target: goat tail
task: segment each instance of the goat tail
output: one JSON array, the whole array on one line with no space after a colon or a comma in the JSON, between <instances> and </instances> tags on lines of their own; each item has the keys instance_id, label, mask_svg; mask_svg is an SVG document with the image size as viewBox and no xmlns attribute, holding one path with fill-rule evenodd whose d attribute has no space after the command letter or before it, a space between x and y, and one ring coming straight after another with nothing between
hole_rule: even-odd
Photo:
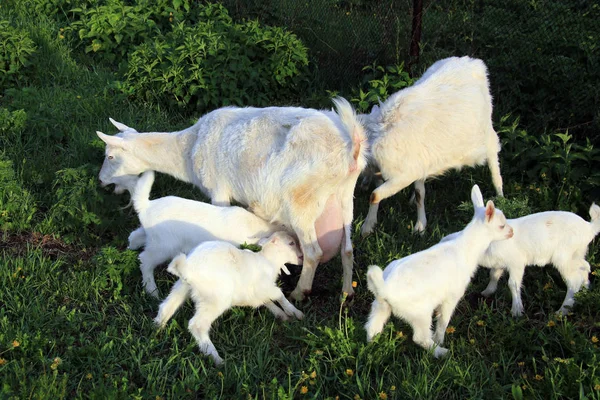
<instances>
[{"instance_id":1,"label":"goat tail","mask_svg":"<svg viewBox=\"0 0 600 400\"><path fill-rule=\"evenodd\" d=\"M167 271L172 274L180 278L181 278L181 267L185 265L187 261L187 257L185 253L181 253L175 257L170 263L167 268Z\"/></svg>"},{"instance_id":2,"label":"goat tail","mask_svg":"<svg viewBox=\"0 0 600 400\"><path fill-rule=\"evenodd\" d=\"M591 223L594 234L594 236L598 234L600 231L600 206L599 206L594 203L593 203L590 208L589 210L589 214L591 218L590 224Z\"/></svg>"},{"instance_id":3,"label":"goat tail","mask_svg":"<svg viewBox=\"0 0 600 400\"><path fill-rule=\"evenodd\" d=\"M339 97L332 99L335 106L336 111L349 136L352 145L350 154L351 156L349 172L362 171L366 165L366 161L368 145L367 137L364 128L358 118L353 107L351 105L345 98Z\"/></svg>"},{"instance_id":4,"label":"goat tail","mask_svg":"<svg viewBox=\"0 0 600 400\"><path fill-rule=\"evenodd\" d=\"M380 301L385 299L384 290L384 286L383 271L379 266L375 265L368 266L367 277L367 285L369 290L374 294L375 298Z\"/></svg>"},{"instance_id":5,"label":"goat tail","mask_svg":"<svg viewBox=\"0 0 600 400\"><path fill-rule=\"evenodd\" d=\"M131 197L133 204L134 208L139 215L148 208L150 202L149 198L151 189L154 182L155 176L154 171L145 171L139 179L135 187L135 189Z\"/></svg>"}]
</instances>

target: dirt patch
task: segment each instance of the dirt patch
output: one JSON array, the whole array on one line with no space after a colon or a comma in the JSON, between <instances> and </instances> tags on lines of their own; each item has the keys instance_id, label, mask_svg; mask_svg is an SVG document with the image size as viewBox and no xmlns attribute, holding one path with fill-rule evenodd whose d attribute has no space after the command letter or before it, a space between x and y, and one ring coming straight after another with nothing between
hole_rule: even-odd
<instances>
[{"instance_id":1,"label":"dirt patch","mask_svg":"<svg viewBox=\"0 0 600 400\"><path fill-rule=\"evenodd\" d=\"M74 245L67 244L62 240L51 235L44 235L38 232L27 232L18 234L4 234L0 243L0 251L6 251L18 257L26 255L33 248L41 249L44 255L52 259L56 259L60 257L73 258L81 260L89 260L96 251L87 250L79 248Z\"/></svg>"}]
</instances>

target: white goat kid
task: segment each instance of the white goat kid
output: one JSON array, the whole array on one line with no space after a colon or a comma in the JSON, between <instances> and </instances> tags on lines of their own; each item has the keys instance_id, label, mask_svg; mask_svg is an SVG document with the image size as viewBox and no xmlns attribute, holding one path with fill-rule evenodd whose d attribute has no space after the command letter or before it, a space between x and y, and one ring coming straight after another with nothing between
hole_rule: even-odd
<instances>
[{"instance_id":1,"label":"white goat kid","mask_svg":"<svg viewBox=\"0 0 600 400\"><path fill-rule=\"evenodd\" d=\"M353 192L358 176L366 164L366 135L351 106L345 99L333 99L337 112L288 107L250 108L225 107L206 114L193 126L182 131L169 133L140 133L120 123L114 123L121 132L115 137L96 132L106 144L106 157L100 173L102 183L112 183L114 179L126 175L134 175L150 170L166 173L197 186L217 205L229 205L232 199L249 207L256 214L264 219L284 226L298 236L304 255L303 269L296 288L290 296L301 300L311 289L316 267L341 252L343 271L343 291L353 295L352 278L353 255L350 235L353 215Z\"/></svg>"},{"instance_id":2,"label":"white goat kid","mask_svg":"<svg viewBox=\"0 0 600 400\"><path fill-rule=\"evenodd\" d=\"M479 265L490 269L490 282L481 294L486 297L495 293L500 279L506 269L509 274L508 284L512 297L511 314L519 317L523 312L521 293L521 285L526 265L544 266L548 264L554 264L567 286L567 293L558 313L567 314L574 303L574 295L583 287L589 287L590 264L585 260L589 244L600 231L600 207L593 203L588 211L592 222L586 221L577 215L569 212L559 211L540 212L515 219L506 220L514 228L514 236L510 240L493 242L479 260ZM482 208L484 203L480 192L475 207ZM456 234L441 239L444 241L453 240Z\"/></svg>"},{"instance_id":3,"label":"white goat kid","mask_svg":"<svg viewBox=\"0 0 600 400\"><path fill-rule=\"evenodd\" d=\"M302 320L304 314L295 308L286 298L275 282L281 270L290 274L284 264L289 263L296 264L302 254L291 236L284 232L277 232L270 237L259 241L263 249L257 253L246 250L241 250L225 242L212 241L203 243L194 249L187 257L183 254L176 257L167 268L169 272L179 277L168 297L161 304L155 321L160 327L164 327L166 323L190 294L196 305L196 313L189 323L189 329L195 338L202 353L212 356L217 365L223 362L208 335L212 322L233 306L248 306L256 308L264 305L277 317L287 321L290 315ZM276 301L282 306L283 311L272 302Z\"/></svg>"},{"instance_id":4,"label":"white goat kid","mask_svg":"<svg viewBox=\"0 0 600 400\"><path fill-rule=\"evenodd\" d=\"M492 104L485 64L479 59L452 57L435 62L415 84L392 95L379 107L375 106L370 114L361 116L368 134L373 163L378 167L385 182L372 192L368 214L362 227L363 237L371 233L377 221L379 202L393 195L414 182L418 216L415 231L423 232L427 224L424 205L425 192L424 183L426 178L442 174L451 169L459 169L465 166L482 165L487 161L497 193L501 196L503 192L498 157L500 142L491 122Z\"/></svg>"},{"instance_id":5,"label":"white goat kid","mask_svg":"<svg viewBox=\"0 0 600 400\"><path fill-rule=\"evenodd\" d=\"M512 229L507 223L502 211L495 209L493 202L489 201L485 209L476 208L472 221L451 241L440 243L428 249L391 262L383 272L378 266L370 266L367 273L368 287L375 297L366 327L368 342L381 331L392 313L410 324L413 330L413 339L415 343L427 349L433 349L436 358L445 355L448 350L442 347L445 331L458 302L464 294L467 287L477 268L477 262L492 241L508 239L512 236ZM431 332L433 311L439 312L434 336ZM475 201L474 192L480 190L474 185L471 198Z\"/></svg>"},{"instance_id":6,"label":"white goat kid","mask_svg":"<svg viewBox=\"0 0 600 400\"><path fill-rule=\"evenodd\" d=\"M131 233L129 240L129 248L133 249L145 246L144 251L139 256L144 286L148 293L158 298L158 292L154 277L154 268L181 253L187 253L202 242L220 240L236 245L246 242L252 244L280 229L240 207L221 207L173 196L169 196L149 201L150 192L154 181L154 171L146 171L141 176L132 194L132 201L142 226Z\"/></svg>"}]
</instances>

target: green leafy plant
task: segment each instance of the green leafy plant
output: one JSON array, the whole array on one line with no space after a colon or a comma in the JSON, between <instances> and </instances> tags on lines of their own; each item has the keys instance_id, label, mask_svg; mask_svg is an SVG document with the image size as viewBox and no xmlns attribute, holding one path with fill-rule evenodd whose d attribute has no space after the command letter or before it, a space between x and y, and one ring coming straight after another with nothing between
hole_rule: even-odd
<instances>
[{"instance_id":1,"label":"green leafy plant","mask_svg":"<svg viewBox=\"0 0 600 400\"><path fill-rule=\"evenodd\" d=\"M96 235L93 229L102 221L98 215L98 206L104 200L97 190L98 186L95 174L89 164L76 168L68 168L57 171L55 180L53 184L54 202L39 228L42 233L49 233L60 234L67 243L73 242L77 239L93 239Z\"/></svg>"},{"instance_id":2,"label":"green leafy plant","mask_svg":"<svg viewBox=\"0 0 600 400\"><path fill-rule=\"evenodd\" d=\"M28 190L24 189L18 181L15 175L12 162L6 158L4 154L0 152L0 230L4 232L8 231L19 232L31 228L31 224L37 209L35 200Z\"/></svg>"},{"instance_id":3,"label":"green leafy plant","mask_svg":"<svg viewBox=\"0 0 600 400\"><path fill-rule=\"evenodd\" d=\"M111 246L107 246L102 248L94 258L95 264L99 267L102 272L96 286L101 290L109 291L113 299L117 299L121 297L121 292L125 283L125 280L138 270L138 264L137 253L129 250L121 251Z\"/></svg>"},{"instance_id":4,"label":"green leafy plant","mask_svg":"<svg viewBox=\"0 0 600 400\"><path fill-rule=\"evenodd\" d=\"M36 51L37 47L26 31L13 27L7 20L0 20L0 91L11 85L19 81L22 85L27 79L26 73L32 61L32 56Z\"/></svg>"},{"instance_id":5,"label":"green leafy plant","mask_svg":"<svg viewBox=\"0 0 600 400\"><path fill-rule=\"evenodd\" d=\"M404 64L383 67L375 63L371 65L364 67L362 71L367 71L360 87L354 91L351 101L356 104L357 112L366 113L374 105L380 101L384 101L392 94L413 84L413 80L404 69Z\"/></svg>"},{"instance_id":6,"label":"green leafy plant","mask_svg":"<svg viewBox=\"0 0 600 400\"><path fill-rule=\"evenodd\" d=\"M232 23L225 9L220 5L207 4L202 14L218 16L200 20L195 26L189 26L182 22L175 24L173 31L158 37L154 41L141 43L130 56L125 81L116 85L127 94L164 103L204 110L231 104L265 106L282 99L293 97L308 63L306 48L295 36L278 27L263 27L254 21L241 24Z\"/></svg>"}]
</instances>

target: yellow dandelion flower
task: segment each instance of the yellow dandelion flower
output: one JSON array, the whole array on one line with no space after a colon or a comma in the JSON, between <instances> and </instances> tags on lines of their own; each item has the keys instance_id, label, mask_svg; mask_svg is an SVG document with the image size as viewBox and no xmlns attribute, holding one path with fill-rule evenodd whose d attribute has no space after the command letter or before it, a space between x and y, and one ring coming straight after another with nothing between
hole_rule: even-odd
<instances>
[{"instance_id":1,"label":"yellow dandelion flower","mask_svg":"<svg viewBox=\"0 0 600 400\"><path fill-rule=\"evenodd\" d=\"M351 369L346 369L346 375L352 377L354 375L354 371Z\"/></svg>"},{"instance_id":2,"label":"yellow dandelion flower","mask_svg":"<svg viewBox=\"0 0 600 400\"><path fill-rule=\"evenodd\" d=\"M383 400L387 400L387 395L386 393L382 391L382 392L379 393L379 399Z\"/></svg>"},{"instance_id":3,"label":"yellow dandelion flower","mask_svg":"<svg viewBox=\"0 0 600 400\"><path fill-rule=\"evenodd\" d=\"M81 99L81 95L77 95L76 97L77 99Z\"/></svg>"},{"instance_id":4,"label":"yellow dandelion flower","mask_svg":"<svg viewBox=\"0 0 600 400\"><path fill-rule=\"evenodd\" d=\"M61 39L64 39L64 35L60 34L62 35L59 35L60 40Z\"/></svg>"},{"instance_id":5,"label":"yellow dandelion flower","mask_svg":"<svg viewBox=\"0 0 600 400\"><path fill-rule=\"evenodd\" d=\"M313 352L317 355L323 355L323 351L321 350L316 350Z\"/></svg>"},{"instance_id":6,"label":"yellow dandelion flower","mask_svg":"<svg viewBox=\"0 0 600 400\"><path fill-rule=\"evenodd\" d=\"M58 357L57 357L52 361L57 364L61 364L62 363L62 359Z\"/></svg>"},{"instance_id":7,"label":"yellow dandelion flower","mask_svg":"<svg viewBox=\"0 0 600 400\"><path fill-rule=\"evenodd\" d=\"M451 334L455 332L455 328L452 326L450 326L446 328L446 332L447 334Z\"/></svg>"},{"instance_id":8,"label":"yellow dandelion flower","mask_svg":"<svg viewBox=\"0 0 600 400\"><path fill-rule=\"evenodd\" d=\"M535 380L539 381L543 380L543 376L542 375L536 374L534 378Z\"/></svg>"},{"instance_id":9,"label":"yellow dandelion flower","mask_svg":"<svg viewBox=\"0 0 600 400\"><path fill-rule=\"evenodd\" d=\"M1 358L0 359L0 366L5 365L7 362L5 359Z\"/></svg>"},{"instance_id":10,"label":"yellow dandelion flower","mask_svg":"<svg viewBox=\"0 0 600 400\"><path fill-rule=\"evenodd\" d=\"M301 395L302 394L306 394L308 391L308 387L306 386L302 386L300 390Z\"/></svg>"},{"instance_id":11,"label":"yellow dandelion flower","mask_svg":"<svg viewBox=\"0 0 600 400\"><path fill-rule=\"evenodd\" d=\"M64 31L64 28L60 28L59 31L62 32Z\"/></svg>"},{"instance_id":12,"label":"yellow dandelion flower","mask_svg":"<svg viewBox=\"0 0 600 400\"><path fill-rule=\"evenodd\" d=\"M524 373L520 376L522 376L522 378L526 380L527 378L528 380L528 375Z\"/></svg>"},{"instance_id":13,"label":"yellow dandelion flower","mask_svg":"<svg viewBox=\"0 0 600 400\"><path fill-rule=\"evenodd\" d=\"M396 390L396 386L394 385L392 385L390 389L390 391L395 391Z\"/></svg>"},{"instance_id":14,"label":"yellow dandelion flower","mask_svg":"<svg viewBox=\"0 0 600 400\"><path fill-rule=\"evenodd\" d=\"M521 367L522 367L526 364L523 362L518 362L518 366Z\"/></svg>"},{"instance_id":15,"label":"yellow dandelion flower","mask_svg":"<svg viewBox=\"0 0 600 400\"><path fill-rule=\"evenodd\" d=\"M93 376L91 373L87 373L86 375L86 379L90 380L91 378L92 380Z\"/></svg>"},{"instance_id":16,"label":"yellow dandelion flower","mask_svg":"<svg viewBox=\"0 0 600 400\"><path fill-rule=\"evenodd\" d=\"M599 339L594 335L591 339L592 343L598 343Z\"/></svg>"},{"instance_id":17,"label":"yellow dandelion flower","mask_svg":"<svg viewBox=\"0 0 600 400\"><path fill-rule=\"evenodd\" d=\"M595 269L592 273L592 275L597 276L597 272Z\"/></svg>"},{"instance_id":18,"label":"yellow dandelion flower","mask_svg":"<svg viewBox=\"0 0 600 400\"><path fill-rule=\"evenodd\" d=\"M485 322L482 320L478 320L476 324L479 326L483 327L484 325L485 327Z\"/></svg>"},{"instance_id":19,"label":"yellow dandelion flower","mask_svg":"<svg viewBox=\"0 0 600 400\"><path fill-rule=\"evenodd\" d=\"M597 384L594 386L594 390L599 391L600 391L600 384Z\"/></svg>"},{"instance_id":20,"label":"yellow dandelion flower","mask_svg":"<svg viewBox=\"0 0 600 400\"><path fill-rule=\"evenodd\" d=\"M355 400L361 400L360 396L357 394L355 394L354 399Z\"/></svg>"},{"instance_id":21,"label":"yellow dandelion flower","mask_svg":"<svg viewBox=\"0 0 600 400\"><path fill-rule=\"evenodd\" d=\"M536 192L540 193L541 191L541 190L539 187L535 189L536 191Z\"/></svg>"},{"instance_id":22,"label":"yellow dandelion flower","mask_svg":"<svg viewBox=\"0 0 600 400\"><path fill-rule=\"evenodd\" d=\"M310 374L310 378L314 379L318 376L317 375L316 371L314 371Z\"/></svg>"},{"instance_id":23,"label":"yellow dandelion flower","mask_svg":"<svg viewBox=\"0 0 600 400\"><path fill-rule=\"evenodd\" d=\"M218 377L222 379L223 378L223 374L220 370L217 374Z\"/></svg>"},{"instance_id":24,"label":"yellow dandelion flower","mask_svg":"<svg viewBox=\"0 0 600 400\"><path fill-rule=\"evenodd\" d=\"M316 383L316 381L314 380L309 380L309 384L314 386Z\"/></svg>"},{"instance_id":25,"label":"yellow dandelion flower","mask_svg":"<svg viewBox=\"0 0 600 400\"><path fill-rule=\"evenodd\" d=\"M543 290L545 290L546 291L550 289L551 287L552 289L552 283L550 282L548 282L544 285Z\"/></svg>"},{"instance_id":26,"label":"yellow dandelion flower","mask_svg":"<svg viewBox=\"0 0 600 400\"><path fill-rule=\"evenodd\" d=\"M469 340L470 344L475 344L475 338L474 340L473 338Z\"/></svg>"},{"instance_id":27,"label":"yellow dandelion flower","mask_svg":"<svg viewBox=\"0 0 600 400\"><path fill-rule=\"evenodd\" d=\"M160 396L156 395L155 398L155 400L165 400Z\"/></svg>"},{"instance_id":28,"label":"yellow dandelion flower","mask_svg":"<svg viewBox=\"0 0 600 400\"><path fill-rule=\"evenodd\" d=\"M499 364L495 362L492 364L493 369L494 368L498 368L499 366Z\"/></svg>"},{"instance_id":29,"label":"yellow dandelion flower","mask_svg":"<svg viewBox=\"0 0 600 400\"><path fill-rule=\"evenodd\" d=\"M555 326L555 322L552 320L550 320L547 324L548 327L553 327Z\"/></svg>"},{"instance_id":30,"label":"yellow dandelion flower","mask_svg":"<svg viewBox=\"0 0 600 400\"><path fill-rule=\"evenodd\" d=\"M522 385L522 390L526 390L527 389L527 385Z\"/></svg>"},{"instance_id":31,"label":"yellow dandelion flower","mask_svg":"<svg viewBox=\"0 0 600 400\"><path fill-rule=\"evenodd\" d=\"M16 340L15 339L12 343L13 348L18 347L20 346L20 342Z\"/></svg>"},{"instance_id":32,"label":"yellow dandelion flower","mask_svg":"<svg viewBox=\"0 0 600 400\"><path fill-rule=\"evenodd\" d=\"M542 172L541 176L544 180L546 177L546 173L544 172Z\"/></svg>"},{"instance_id":33,"label":"yellow dandelion flower","mask_svg":"<svg viewBox=\"0 0 600 400\"><path fill-rule=\"evenodd\" d=\"M357 282L355 281L352 282L352 287L355 288L357 287Z\"/></svg>"},{"instance_id":34,"label":"yellow dandelion flower","mask_svg":"<svg viewBox=\"0 0 600 400\"><path fill-rule=\"evenodd\" d=\"M570 345L575 345L575 341L571 340L570 343Z\"/></svg>"},{"instance_id":35,"label":"yellow dandelion flower","mask_svg":"<svg viewBox=\"0 0 600 400\"><path fill-rule=\"evenodd\" d=\"M404 335L402 331L398 331L396 334L396 338L403 338L404 336Z\"/></svg>"}]
</instances>

